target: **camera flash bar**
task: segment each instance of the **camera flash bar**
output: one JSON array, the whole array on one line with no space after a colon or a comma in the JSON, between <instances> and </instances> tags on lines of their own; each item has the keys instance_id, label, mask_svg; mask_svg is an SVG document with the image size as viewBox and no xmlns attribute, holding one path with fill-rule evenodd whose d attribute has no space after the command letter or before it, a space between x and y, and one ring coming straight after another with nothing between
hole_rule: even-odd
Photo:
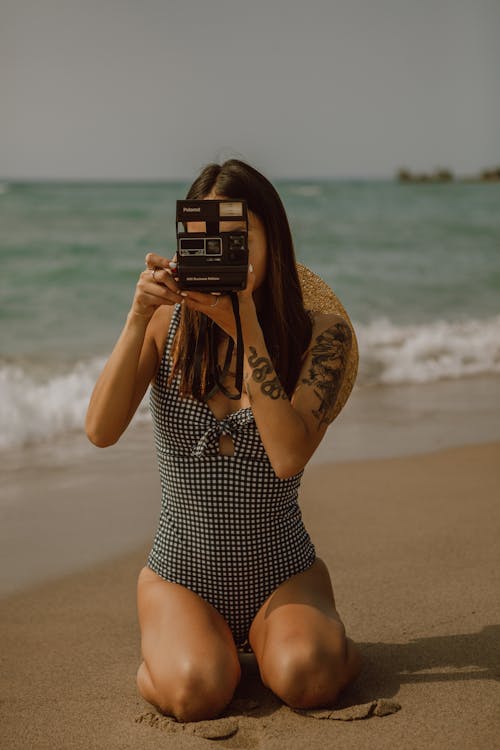
<instances>
[{"instance_id":1,"label":"camera flash bar","mask_svg":"<svg viewBox=\"0 0 500 750\"><path fill-rule=\"evenodd\" d=\"M233 202L225 201L219 203L219 215L222 217L232 217L236 216L238 217L243 216L243 206L241 202Z\"/></svg>"},{"instance_id":2,"label":"camera flash bar","mask_svg":"<svg viewBox=\"0 0 500 750\"><path fill-rule=\"evenodd\" d=\"M198 200L178 200L176 210L176 220L184 222L195 221L215 222L241 219L247 223L247 208L246 201L240 200L216 199Z\"/></svg>"}]
</instances>

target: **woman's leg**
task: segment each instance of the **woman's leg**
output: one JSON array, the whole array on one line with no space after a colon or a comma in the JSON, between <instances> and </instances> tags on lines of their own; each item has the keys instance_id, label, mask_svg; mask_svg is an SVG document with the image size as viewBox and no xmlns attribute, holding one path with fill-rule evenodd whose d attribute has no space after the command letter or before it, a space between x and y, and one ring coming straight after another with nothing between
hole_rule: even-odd
<instances>
[{"instance_id":1,"label":"woman's leg","mask_svg":"<svg viewBox=\"0 0 500 750\"><path fill-rule=\"evenodd\" d=\"M345 634L345 628L337 611L329 574L324 562L318 559L309 569L287 580L268 598L258 612L251 626L249 639L257 660L263 682L288 705L298 708L314 708L333 705L342 689L358 675L361 669L361 658L358 648Z\"/></svg>"},{"instance_id":2,"label":"woman's leg","mask_svg":"<svg viewBox=\"0 0 500 750\"><path fill-rule=\"evenodd\" d=\"M241 669L235 644L226 621L211 605L193 592L183 586L166 581L145 566L139 574L137 593L139 622L141 630L141 644L143 659L137 674L137 685L142 696L164 713L175 716L179 721L193 721L212 718L221 713L230 701L241 676Z\"/></svg>"}]
</instances>

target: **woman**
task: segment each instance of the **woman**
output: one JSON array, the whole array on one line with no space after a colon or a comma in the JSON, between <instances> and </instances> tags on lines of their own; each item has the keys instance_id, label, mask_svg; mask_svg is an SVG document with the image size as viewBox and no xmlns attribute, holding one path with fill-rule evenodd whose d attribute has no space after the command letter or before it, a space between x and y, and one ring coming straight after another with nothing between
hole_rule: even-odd
<instances>
[{"instance_id":1,"label":"woman","mask_svg":"<svg viewBox=\"0 0 500 750\"><path fill-rule=\"evenodd\" d=\"M192 359L195 345L208 321L218 338L214 351L221 366L229 339L237 339L234 313L229 296L180 291L170 259L149 253L122 333L97 382L89 406L85 427L90 441L103 448L116 442L128 425L151 382L151 404L162 487L162 508L158 530L147 563L138 578L138 610L143 660L136 675L140 694L161 711L185 722L215 717L229 704L241 675L238 649L246 640L253 649L264 684L291 707L310 708L333 704L341 690L360 672L360 651L347 636L336 606L328 569L318 557L302 521L296 498L303 470L347 396L341 392L347 366L352 362L354 336L346 318L336 313L311 313L305 310L288 222L280 198L272 185L257 171L236 159L205 167L188 192L188 199L246 199L249 211L249 269L246 289L238 293L244 349L244 386L240 400L232 400L219 390L213 395L211 351L203 338L203 361ZM234 390L234 364L222 381L226 390ZM189 222L188 232L203 229L194 222Z\"/></svg>"}]
</instances>

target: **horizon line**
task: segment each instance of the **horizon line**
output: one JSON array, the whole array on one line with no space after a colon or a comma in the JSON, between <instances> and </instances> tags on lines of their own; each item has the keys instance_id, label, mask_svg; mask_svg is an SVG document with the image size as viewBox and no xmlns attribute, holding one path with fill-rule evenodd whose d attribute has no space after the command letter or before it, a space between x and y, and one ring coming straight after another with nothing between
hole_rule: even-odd
<instances>
[{"instance_id":1,"label":"horizon line","mask_svg":"<svg viewBox=\"0 0 500 750\"><path fill-rule=\"evenodd\" d=\"M197 174L188 176L136 177L106 177L100 176L92 177L70 176L0 176L0 184L29 183L70 183L147 184L170 183L174 182L191 183ZM392 173L356 175L343 174L321 175L273 175L269 176L270 181L291 182L303 181L310 182L339 181L398 181L400 172L407 171L413 178L422 175L434 176L435 171L413 170L406 168L396 168ZM455 172L451 169L447 169L452 176L452 180L480 179L482 173L494 169L484 167L474 172Z\"/></svg>"},{"instance_id":2,"label":"horizon line","mask_svg":"<svg viewBox=\"0 0 500 750\"><path fill-rule=\"evenodd\" d=\"M26 176L18 177L0 176L0 184L10 183L31 182L91 182L95 183L99 182L114 183L155 183L178 182L190 182L197 177L190 174L189 176L153 177L100 177L58 176L38 176L34 177ZM288 181L300 181L351 180L376 180L393 179L398 175L325 175L321 176L311 175L298 175L288 176L272 175L269 179L273 180Z\"/></svg>"}]
</instances>

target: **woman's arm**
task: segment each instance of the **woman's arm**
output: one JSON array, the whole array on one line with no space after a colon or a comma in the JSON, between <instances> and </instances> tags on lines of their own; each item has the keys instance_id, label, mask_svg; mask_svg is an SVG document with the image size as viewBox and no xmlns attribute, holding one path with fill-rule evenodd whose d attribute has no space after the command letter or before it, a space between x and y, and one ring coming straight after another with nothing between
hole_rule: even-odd
<instances>
[{"instance_id":1,"label":"woman's arm","mask_svg":"<svg viewBox=\"0 0 500 750\"><path fill-rule=\"evenodd\" d=\"M324 315L314 329L312 341L291 399L286 394L273 367L256 314L249 311L242 318L242 323L245 352L244 379L255 419L263 443L274 471L281 478L288 478L302 470L318 446L333 418L334 409L344 375L346 364L352 344L352 336L350 328L344 319L336 315Z\"/></svg>"},{"instance_id":2,"label":"woman's arm","mask_svg":"<svg viewBox=\"0 0 500 750\"><path fill-rule=\"evenodd\" d=\"M97 381L91 396L85 422L85 431L90 441L99 447L106 447L116 443L125 430L142 399L150 382L154 377L158 362L156 344L148 320L142 317L129 315L120 336L106 364Z\"/></svg>"},{"instance_id":3,"label":"woman's arm","mask_svg":"<svg viewBox=\"0 0 500 750\"><path fill-rule=\"evenodd\" d=\"M176 283L167 267L169 260L149 253L145 260L151 267L142 273L138 282L132 306L121 334L97 381L90 399L85 422L85 431L90 441L101 448L115 444L129 424L158 368L159 355L166 338L174 304L182 300L179 295ZM161 265L166 269L155 272L154 280L150 268Z\"/></svg>"}]
</instances>

